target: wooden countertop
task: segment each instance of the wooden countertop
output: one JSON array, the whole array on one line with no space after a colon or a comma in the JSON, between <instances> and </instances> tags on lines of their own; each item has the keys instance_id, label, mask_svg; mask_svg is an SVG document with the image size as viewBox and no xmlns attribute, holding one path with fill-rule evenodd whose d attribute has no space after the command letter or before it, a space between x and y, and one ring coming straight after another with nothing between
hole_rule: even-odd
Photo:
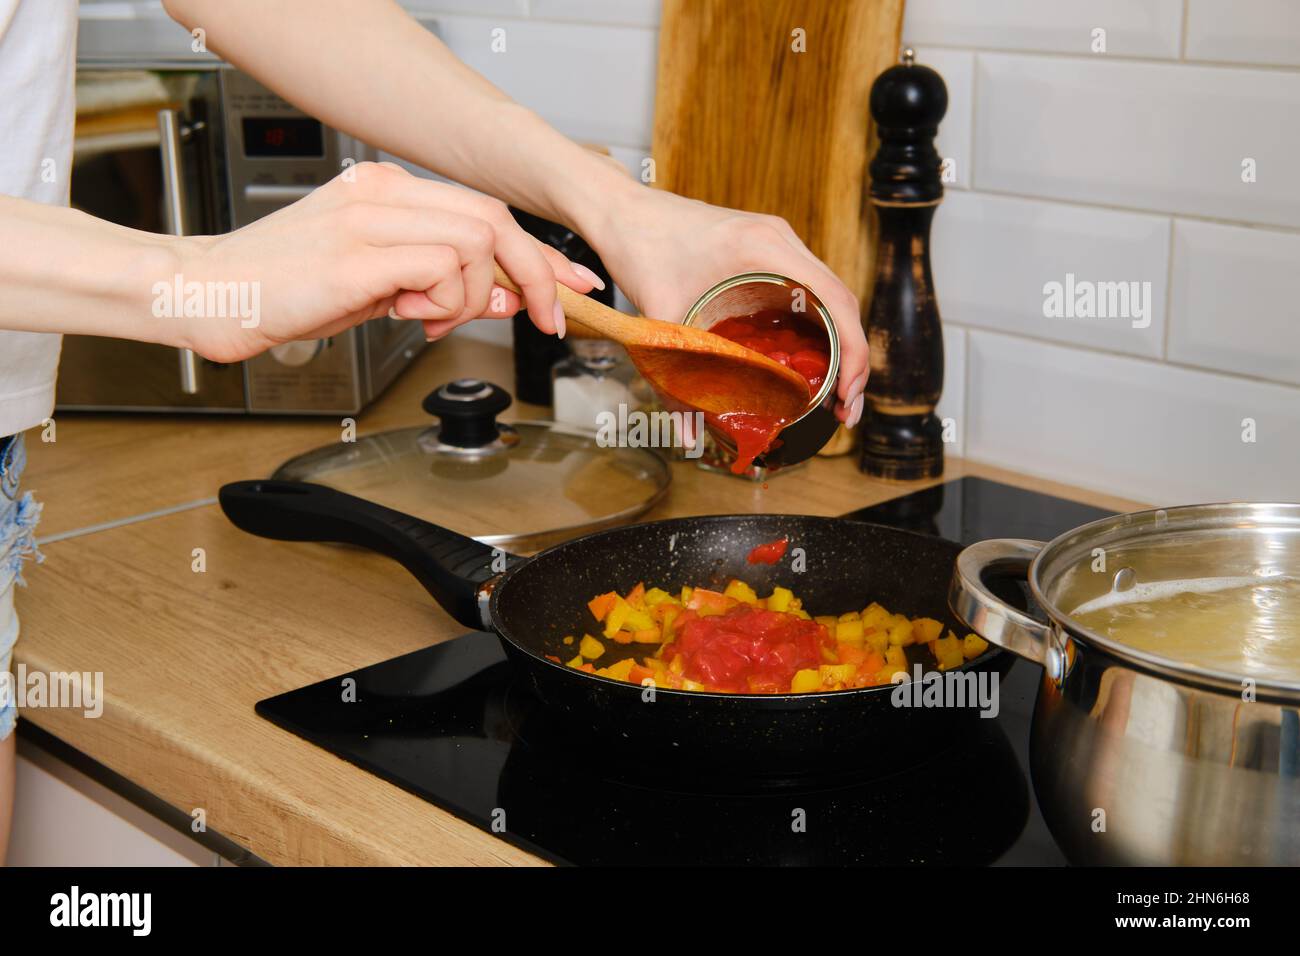
<instances>
[{"instance_id":1,"label":"wooden countertop","mask_svg":"<svg viewBox=\"0 0 1300 956\"><path fill-rule=\"evenodd\" d=\"M29 433L29 467L24 483L45 505L39 532L47 561L26 574L31 585L16 596L23 630L14 657L30 671L103 672L103 716L86 719L79 710L32 709L24 717L187 814L202 807L209 827L275 864L537 864L534 857L264 721L253 710L256 700L458 636L465 629L441 612L413 579L387 559L358 551L259 540L233 528L215 505L216 490L227 481L266 476L287 457L339 439L338 419L63 414L53 444ZM670 495L647 517L734 512L841 514L917 488L866 479L847 458L813 460L806 469L772 479L766 489L678 462ZM357 418L359 435L424 422L420 400L434 385L469 374L508 385L513 381L509 350L455 337L423 354L377 404ZM1119 510L1131 510L1136 503L953 459L943 480L974 474ZM506 418L538 417L544 410L516 404ZM191 570L195 548L205 551L206 573Z\"/></svg>"}]
</instances>

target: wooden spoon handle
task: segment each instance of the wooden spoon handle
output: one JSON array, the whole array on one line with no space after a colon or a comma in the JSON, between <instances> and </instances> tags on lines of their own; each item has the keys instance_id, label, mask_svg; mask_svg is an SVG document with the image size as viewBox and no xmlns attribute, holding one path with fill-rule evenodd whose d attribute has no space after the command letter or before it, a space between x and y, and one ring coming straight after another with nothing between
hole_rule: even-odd
<instances>
[{"instance_id":1,"label":"wooden spoon handle","mask_svg":"<svg viewBox=\"0 0 1300 956\"><path fill-rule=\"evenodd\" d=\"M637 340L640 324L651 320L626 315L584 294L576 292L557 282L556 286L558 299L566 317L567 334L580 338L607 338L626 345ZM515 293L522 291L497 263L495 269L495 283Z\"/></svg>"}]
</instances>

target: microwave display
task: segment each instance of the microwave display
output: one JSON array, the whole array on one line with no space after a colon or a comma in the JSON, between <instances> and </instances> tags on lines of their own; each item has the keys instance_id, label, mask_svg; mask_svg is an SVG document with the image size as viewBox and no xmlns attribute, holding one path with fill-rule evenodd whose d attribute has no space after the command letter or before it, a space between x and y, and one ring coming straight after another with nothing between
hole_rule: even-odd
<instances>
[{"instance_id":1,"label":"microwave display","mask_svg":"<svg viewBox=\"0 0 1300 956\"><path fill-rule=\"evenodd\" d=\"M311 118L293 117L242 117L242 131L245 157L296 158L324 158L323 130L319 122Z\"/></svg>"}]
</instances>

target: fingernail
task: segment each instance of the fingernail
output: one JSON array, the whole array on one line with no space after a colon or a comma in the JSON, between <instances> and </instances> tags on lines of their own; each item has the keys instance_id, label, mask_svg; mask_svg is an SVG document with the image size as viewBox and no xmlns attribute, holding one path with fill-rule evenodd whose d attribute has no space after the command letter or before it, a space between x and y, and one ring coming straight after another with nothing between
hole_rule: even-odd
<instances>
[{"instance_id":1,"label":"fingernail","mask_svg":"<svg viewBox=\"0 0 1300 956\"><path fill-rule=\"evenodd\" d=\"M606 286L604 282L595 272L581 264L570 262L571 266L574 271L579 277L588 281L597 289L603 291Z\"/></svg>"},{"instance_id":2,"label":"fingernail","mask_svg":"<svg viewBox=\"0 0 1300 956\"><path fill-rule=\"evenodd\" d=\"M864 404L864 396L860 394L853 401L850 409L850 413L845 425L851 429L857 425L862 416Z\"/></svg>"},{"instance_id":3,"label":"fingernail","mask_svg":"<svg viewBox=\"0 0 1300 956\"><path fill-rule=\"evenodd\" d=\"M863 393L868 375L864 373L853 380L848 391L847 400L851 402Z\"/></svg>"},{"instance_id":4,"label":"fingernail","mask_svg":"<svg viewBox=\"0 0 1300 956\"><path fill-rule=\"evenodd\" d=\"M401 320L402 318L396 311L395 306L389 308L388 315L389 318L395 320Z\"/></svg>"},{"instance_id":5,"label":"fingernail","mask_svg":"<svg viewBox=\"0 0 1300 956\"><path fill-rule=\"evenodd\" d=\"M556 334L559 339L563 339L566 332L566 327L565 316L561 304L557 301L554 306L553 313L553 321Z\"/></svg>"}]
</instances>

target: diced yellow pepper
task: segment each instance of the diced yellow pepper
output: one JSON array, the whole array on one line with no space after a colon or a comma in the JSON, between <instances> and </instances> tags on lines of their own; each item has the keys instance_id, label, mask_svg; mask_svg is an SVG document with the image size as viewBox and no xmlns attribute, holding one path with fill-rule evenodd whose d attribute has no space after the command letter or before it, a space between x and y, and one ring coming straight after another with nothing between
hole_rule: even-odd
<instances>
[{"instance_id":1,"label":"diced yellow pepper","mask_svg":"<svg viewBox=\"0 0 1300 956\"><path fill-rule=\"evenodd\" d=\"M626 658L602 670L604 675L614 679L626 681L635 662L632 658Z\"/></svg>"},{"instance_id":2,"label":"diced yellow pepper","mask_svg":"<svg viewBox=\"0 0 1300 956\"><path fill-rule=\"evenodd\" d=\"M835 631L838 621L837 617L829 615L820 615L813 618L820 624L827 628L829 632L833 635Z\"/></svg>"},{"instance_id":3,"label":"diced yellow pepper","mask_svg":"<svg viewBox=\"0 0 1300 956\"><path fill-rule=\"evenodd\" d=\"M815 691L822 689L821 675L817 669L804 669L796 672L792 680L791 693L803 693Z\"/></svg>"},{"instance_id":4,"label":"diced yellow pepper","mask_svg":"<svg viewBox=\"0 0 1300 956\"><path fill-rule=\"evenodd\" d=\"M581 667L585 661L583 657L579 654L565 664L566 666L577 669Z\"/></svg>"},{"instance_id":5,"label":"diced yellow pepper","mask_svg":"<svg viewBox=\"0 0 1300 956\"><path fill-rule=\"evenodd\" d=\"M961 645L957 638L950 631L947 636L934 642L931 646L937 662L940 669L944 670L959 666L964 662Z\"/></svg>"},{"instance_id":6,"label":"diced yellow pepper","mask_svg":"<svg viewBox=\"0 0 1300 956\"><path fill-rule=\"evenodd\" d=\"M857 645L863 644L864 636L863 625L860 619L845 620L841 619L836 623L835 638L838 642L845 642Z\"/></svg>"},{"instance_id":7,"label":"diced yellow pepper","mask_svg":"<svg viewBox=\"0 0 1300 956\"><path fill-rule=\"evenodd\" d=\"M590 635L584 634L579 644L579 650L580 656L593 660L603 655L605 648L599 641Z\"/></svg>"},{"instance_id":8,"label":"diced yellow pepper","mask_svg":"<svg viewBox=\"0 0 1300 956\"><path fill-rule=\"evenodd\" d=\"M732 579L727 585L723 592L727 596L743 603L752 604L757 604L759 600L755 591L747 584L737 579Z\"/></svg>"},{"instance_id":9,"label":"diced yellow pepper","mask_svg":"<svg viewBox=\"0 0 1300 956\"><path fill-rule=\"evenodd\" d=\"M891 620L888 629L888 638L891 645L903 647L912 644L914 640L912 622L900 615L895 615Z\"/></svg>"},{"instance_id":10,"label":"diced yellow pepper","mask_svg":"<svg viewBox=\"0 0 1300 956\"><path fill-rule=\"evenodd\" d=\"M885 670L892 674L898 671L907 671L908 665L905 652L901 646L890 646L885 653L886 666Z\"/></svg>"},{"instance_id":11,"label":"diced yellow pepper","mask_svg":"<svg viewBox=\"0 0 1300 956\"><path fill-rule=\"evenodd\" d=\"M684 606L690 601L693 590L690 586L683 586L680 593L680 600L683 606Z\"/></svg>"},{"instance_id":12,"label":"diced yellow pepper","mask_svg":"<svg viewBox=\"0 0 1300 956\"><path fill-rule=\"evenodd\" d=\"M568 635L562 639L562 643L567 646L572 645L575 639L572 635Z\"/></svg>"},{"instance_id":13,"label":"diced yellow pepper","mask_svg":"<svg viewBox=\"0 0 1300 956\"><path fill-rule=\"evenodd\" d=\"M665 602L673 600L672 596L666 591L657 587L653 587L645 592L644 601L647 606L652 607Z\"/></svg>"},{"instance_id":14,"label":"diced yellow pepper","mask_svg":"<svg viewBox=\"0 0 1300 956\"><path fill-rule=\"evenodd\" d=\"M856 665L848 664L836 664L834 665L823 665L819 667L819 672L823 686L829 688L847 683L853 679L856 673Z\"/></svg>"},{"instance_id":15,"label":"diced yellow pepper","mask_svg":"<svg viewBox=\"0 0 1300 956\"><path fill-rule=\"evenodd\" d=\"M621 596L615 599L614 605L605 619L605 624L603 632L605 636L611 638L624 627L634 610Z\"/></svg>"},{"instance_id":16,"label":"diced yellow pepper","mask_svg":"<svg viewBox=\"0 0 1300 956\"><path fill-rule=\"evenodd\" d=\"M984 653L988 648L988 642L978 635L973 633L966 635L963 640L962 647L963 656L968 660L974 659Z\"/></svg>"},{"instance_id":17,"label":"diced yellow pepper","mask_svg":"<svg viewBox=\"0 0 1300 956\"><path fill-rule=\"evenodd\" d=\"M785 612L791 609L791 603L794 596L792 591L786 588L780 587L775 587L770 595L766 600L766 605L768 610L780 612Z\"/></svg>"},{"instance_id":18,"label":"diced yellow pepper","mask_svg":"<svg viewBox=\"0 0 1300 956\"><path fill-rule=\"evenodd\" d=\"M944 627L940 621L929 618L917 618L912 620L912 629L915 643L926 643L938 639Z\"/></svg>"},{"instance_id":19,"label":"diced yellow pepper","mask_svg":"<svg viewBox=\"0 0 1300 956\"><path fill-rule=\"evenodd\" d=\"M865 634L865 643L877 652L884 655L889 646L888 633L882 629L876 629Z\"/></svg>"},{"instance_id":20,"label":"diced yellow pepper","mask_svg":"<svg viewBox=\"0 0 1300 956\"><path fill-rule=\"evenodd\" d=\"M690 691L702 691L706 690L706 685L686 678L682 683L682 689Z\"/></svg>"},{"instance_id":21,"label":"diced yellow pepper","mask_svg":"<svg viewBox=\"0 0 1300 956\"><path fill-rule=\"evenodd\" d=\"M847 612L838 616L837 620L841 622L860 621L861 617L858 612L854 611L855 612Z\"/></svg>"},{"instance_id":22,"label":"diced yellow pepper","mask_svg":"<svg viewBox=\"0 0 1300 956\"><path fill-rule=\"evenodd\" d=\"M803 620L810 620L811 618L808 612L800 608L793 608L788 612Z\"/></svg>"},{"instance_id":23,"label":"diced yellow pepper","mask_svg":"<svg viewBox=\"0 0 1300 956\"><path fill-rule=\"evenodd\" d=\"M877 603L874 602L863 611L861 616L865 627L871 627L882 628L890 619L891 615L887 610Z\"/></svg>"}]
</instances>

